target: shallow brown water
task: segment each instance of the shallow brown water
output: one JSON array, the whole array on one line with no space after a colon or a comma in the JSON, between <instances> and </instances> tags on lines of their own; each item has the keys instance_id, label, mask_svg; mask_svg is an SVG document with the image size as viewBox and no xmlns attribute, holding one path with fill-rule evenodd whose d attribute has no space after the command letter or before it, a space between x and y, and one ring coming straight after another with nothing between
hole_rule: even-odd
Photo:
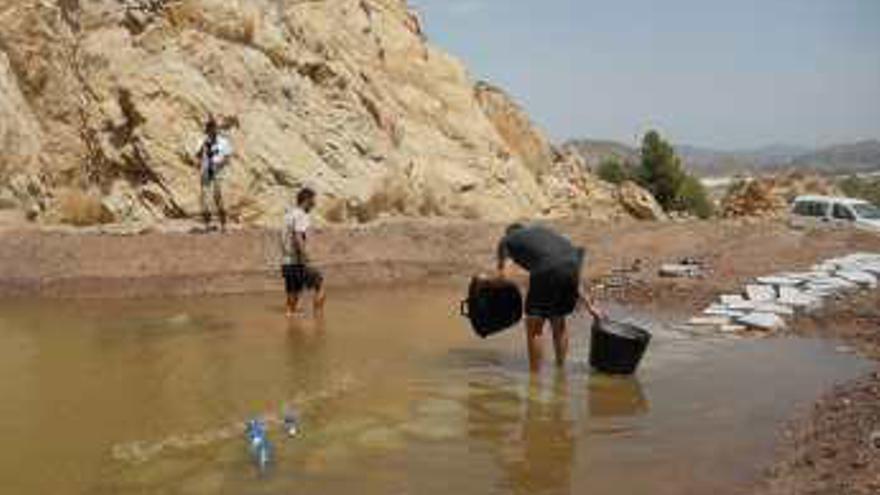
<instances>
[{"instance_id":1,"label":"shallow brown water","mask_svg":"<svg viewBox=\"0 0 880 495\"><path fill-rule=\"evenodd\" d=\"M278 297L258 296L165 301L4 303L0 305L0 434L0 484L6 493L215 493L429 494L586 493L667 494L735 491L757 475L757 469L769 459L776 428L799 404L807 404L829 385L869 369L866 362L834 352L832 344L796 339L741 341L689 337L653 324L655 340L637 379L615 379L588 373L586 320L575 321L571 361L563 372L548 366L540 376L529 377L519 329L484 342L473 337L454 310L457 295L448 289L421 288L381 292L334 294L325 323L285 322ZM261 477L250 463L241 428L245 419L261 414L269 420L276 461L272 471ZM285 440L275 420L284 403L302 415L302 436Z\"/></svg>"}]
</instances>

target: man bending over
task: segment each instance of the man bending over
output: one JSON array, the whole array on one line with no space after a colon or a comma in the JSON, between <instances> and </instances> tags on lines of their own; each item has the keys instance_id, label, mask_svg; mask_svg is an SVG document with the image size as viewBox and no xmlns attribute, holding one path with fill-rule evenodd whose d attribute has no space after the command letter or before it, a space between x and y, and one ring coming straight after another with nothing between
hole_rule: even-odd
<instances>
[{"instance_id":1,"label":"man bending over","mask_svg":"<svg viewBox=\"0 0 880 495\"><path fill-rule=\"evenodd\" d=\"M538 225L524 226L520 224L514 224L509 226L498 247L498 270L500 278L508 278L510 260L530 273L529 288L525 303L527 340L530 366L533 372L540 369L542 358L542 344L540 340L545 323L549 321L552 328L556 362L559 367L564 366L569 346L566 318L581 304L597 319L600 310L581 288L581 273L584 257L584 250L575 246L565 237L546 227Z\"/></svg>"}]
</instances>

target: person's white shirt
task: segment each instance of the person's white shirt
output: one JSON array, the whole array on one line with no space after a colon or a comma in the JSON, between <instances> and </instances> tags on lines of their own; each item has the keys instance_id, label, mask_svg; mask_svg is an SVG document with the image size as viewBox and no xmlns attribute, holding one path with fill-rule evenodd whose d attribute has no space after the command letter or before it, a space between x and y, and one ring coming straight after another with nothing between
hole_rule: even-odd
<instances>
[{"instance_id":1,"label":"person's white shirt","mask_svg":"<svg viewBox=\"0 0 880 495\"><path fill-rule=\"evenodd\" d=\"M290 223L293 231L299 234L305 235L311 227L311 215L297 205L296 207L292 208L288 214Z\"/></svg>"},{"instance_id":2,"label":"person's white shirt","mask_svg":"<svg viewBox=\"0 0 880 495\"><path fill-rule=\"evenodd\" d=\"M201 171L203 177L208 177L210 171L213 167L214 177L218 176L225 166L228 159L232 154L232 147L230 141L222 135L218 135L215 140L213 153L206 154L202 152L201 159ZM202 142L200 149L208 142L206 137Z\"/></svg>"},{"instance_id":3,"label":"person's white shirt","mask_svg":"<svg viewBox=\"0 0 880 495\"><path fill-rule=\"evenodd\" d=\"M295 247L293 237L295 235L299 235L306 236L311 227L311 218L308 212L297 206L288 210L284 217L284 225L282 231L282 252L284 264L305 264L307 260L301 258Z\"/></svg>"}]
</instances>

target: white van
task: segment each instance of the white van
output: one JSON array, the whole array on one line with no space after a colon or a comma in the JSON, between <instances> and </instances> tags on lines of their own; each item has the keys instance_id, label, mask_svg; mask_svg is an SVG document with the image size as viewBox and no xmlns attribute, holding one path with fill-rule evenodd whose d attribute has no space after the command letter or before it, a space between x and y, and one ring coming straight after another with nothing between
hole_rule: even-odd
<instances>
[{"instance_id":1,"label":"white van","mask_svg":"<svg viewBox=\"0 0 880 495\"><path fill-rule=\"evenodd\" d=\"M794 200L791 212L790 221L791 225L797 227L818 227L822 226L851 227L880 232L880 208L866 201L852 198L819 196L800 196Z\"/></svg>"}]
</instances>

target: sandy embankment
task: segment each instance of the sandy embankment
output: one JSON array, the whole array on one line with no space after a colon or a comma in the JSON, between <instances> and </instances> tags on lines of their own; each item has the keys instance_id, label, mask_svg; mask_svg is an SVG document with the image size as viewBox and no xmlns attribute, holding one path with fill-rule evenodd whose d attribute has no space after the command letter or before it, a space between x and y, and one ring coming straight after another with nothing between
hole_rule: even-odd
<instances>
[{"instance_id":1,"label":"sandy embankment","mask_svg":"<svg viewBox=\"0 0 880 495\"><path fill-rule=\"evenodd\" d=\"M268 230L243 230L222 234L151 233L125 236L27 230L0 231L0 296L87 297L115 297L219 294L280 290L278 234ZM642 291L633 295L642 303L676 301L696 307L708 301L716 291L737 289L746 278L778 270L805 267L817 260L858 250L880 251L880 236L845 231L808 233L793 231L778 223L699 222L687 223L633 223L614 225L563 220L556 225L589 250L588 275L595 277L642 258L643 271L635 276ZM331 228L315 232L312 238L313 258L325 271L330 287L414 283L464 277L492 266L494 247L504 225L467 222L398 221L365 227ZM696 257L707 261L713 270L706 279L667 281L653 276L659 263L684 256Z\"/></svg>"}]
</instances>

